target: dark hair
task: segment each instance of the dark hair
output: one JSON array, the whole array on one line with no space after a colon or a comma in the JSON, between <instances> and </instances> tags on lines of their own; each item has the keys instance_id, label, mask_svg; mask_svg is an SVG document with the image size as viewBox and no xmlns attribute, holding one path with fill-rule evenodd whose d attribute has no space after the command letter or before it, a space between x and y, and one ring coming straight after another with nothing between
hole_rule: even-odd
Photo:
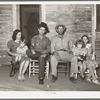
<instances>
[{"instance_id":1,"label":"dark hair","mask_svg":"<svg viewBox=\"0 0 100 100\"><path fill-rule=\"evenodd\" d=\"M81 37L82 41L85 36L88 40L87 44L88 43L90 42L90 41L88 36L86 35L84 35Z\"/></svg>"},{"instance_id":2,"label":"dark hair","mask_svg":"<svg viewBox=\"0 0 100 100\"><path fill-rule=\"evenodd\" d=\"M46 31L44 34L46 35L49 31L50 32L48 27L46 23L42 22L38 25L38 28L44 27Z\"/></svg>"},{"instance_id":3,"label":"dark hair","mask_svg":"<svg viewBox=\"0 0 100 100\"><path fill-rule=\"evenodd\" d=\"M79 41L78 39L75 43L76 48L78 44L82 44L82 48L86 47L85 46L85 44L83 40L81 38Z\"/></svg>"},{"instance_id":4,"label":"dark hair","mask_svg":"<svg viewBox=\"0 0 100 100\"><path fill-rule=\"evenodd\" d=\"M63 27L64 31L63 30L63 35L67 29L65 25L57 25L55 28L56 32L59 33L58 30L59 27Z\"/></svg>"},{"instance_id":5,"label":"dark hair","mask_svg":"<svg viewBox=\"0 0 100 100\"><path fill-rule=\"evenodd\" d=\"M13 32L12 39L15 40L16 40L16 35L20 32L22 32L18 29L17 29ZM22 34L21 35L21 40L25 39L24 38Z\"/></svg>"}]
</instances>

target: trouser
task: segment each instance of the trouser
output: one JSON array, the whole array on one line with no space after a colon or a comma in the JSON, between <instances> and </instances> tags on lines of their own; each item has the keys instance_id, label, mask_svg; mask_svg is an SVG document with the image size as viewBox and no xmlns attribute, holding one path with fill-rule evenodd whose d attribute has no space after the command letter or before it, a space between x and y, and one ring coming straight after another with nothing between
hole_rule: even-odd
<instances>
[{"instance_id":1,"label":"trouser","mask_svg":"<svg viewBox=\"0 0 100 100\"><path fill-rule=\"evenodd\" d=\"M77 61L77 57L72 55L72 54L67 53L69 52L62 51L58 51L53 55L51 55L51 65L52 73L51 74L55 76L57 76L57 66L59 61L67 61L71 62L70 74L74 73L78 73L78 68Z\"/></svg>"},{"instance_id":2,"label":"trouser","mask_svg":"<svg viewBox=\"0 0 100 100\"><path fill-rule=\"evenodd\" d=\"M47 57L46 58L42 57L41 58L41 53L32 54L31 50L27 50L27 53L28 57L32 59L33 60L38 60L39 64L39 79L44 79L45 77L45 69Z\"/></svg>"}]
</instances>

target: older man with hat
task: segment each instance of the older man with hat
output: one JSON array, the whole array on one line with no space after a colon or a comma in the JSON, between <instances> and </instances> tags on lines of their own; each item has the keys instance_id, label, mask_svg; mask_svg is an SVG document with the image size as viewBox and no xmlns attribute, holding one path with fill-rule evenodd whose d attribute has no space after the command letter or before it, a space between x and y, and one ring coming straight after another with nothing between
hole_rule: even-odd
<instances>
[{"instance_id":1,"label":"older man with hat","mask_svg":"<svg viewBox=\"0 0 100 100\"><path fill-rule=\"evenodd\" d=\"M41 22L38 27L38 30L39 34L33 37L32 36L31 42L31 46L29 50L27 52L28 57L34 60L35 58L35 60L38 59L39 61L39 83L40 85L44 84L44 79L45 75L44 71L45 73L45 68L47 57L51 50L51 43L48 37L45 36L49 31L47 24L43 22Z\"/></svg>"},{"instance_id":2,"label":"older man with hat","mask_svg":"<svg viewBox=\"0 0 100 100\"><path fill-rule=\"evenodd\" d=\"M64 62L68 61L71 62L70 77L71 82L76 82L78 69L77 62L77 57L75 57L71 52L70 54L71 48L71 44L70 46L71 40L70 42L69 38L65 37L64 34L67 28L66 29L65 25L57 25L55 28L55 29L58 34L59 35L57 35L52 39L51 46L51 55L52 53L51 58L51 64L52 74L52 78L51 82L55 82L57 79L57 66L59 61L66 61Z\"/></svg>"}]
</instances>

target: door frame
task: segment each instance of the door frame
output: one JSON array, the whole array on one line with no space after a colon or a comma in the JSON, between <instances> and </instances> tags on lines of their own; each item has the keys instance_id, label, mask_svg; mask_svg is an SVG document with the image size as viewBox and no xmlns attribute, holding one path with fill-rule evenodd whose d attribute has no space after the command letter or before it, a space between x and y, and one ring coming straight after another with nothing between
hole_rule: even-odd
<instances>
[{"instance_id":1,"label":"door frame","mask_svg":"<svg viewBox=\"0 0 100 100\"><path fill-rule=\"evenodd\" d=\"M20 29L20 4L14 4L12 5L13 13L13 31L16 29ZM39 4L39 17L40 17L39 21L42 22L40 21L46 22L46 11L45 4Z\"/></svg>"}]
</instances>

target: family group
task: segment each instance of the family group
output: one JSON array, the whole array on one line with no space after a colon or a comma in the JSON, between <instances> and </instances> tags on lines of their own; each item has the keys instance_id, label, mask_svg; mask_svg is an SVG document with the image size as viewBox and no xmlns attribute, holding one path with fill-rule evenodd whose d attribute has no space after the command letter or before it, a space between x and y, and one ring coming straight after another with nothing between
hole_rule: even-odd
<instances>
[{"instance_id":1,"label":"family group","mask_svg":"<svg viewBox=\"0 0 100 100\"><path fill-rule=\"evenodd\" d=\"M39 63L39 77L38 77L40 86L41 85L44 84L45 74L45 70L46 62L48 59L49 57L50 61L49 59L50 64L51 72L52 77L51 82L53 82L57 81L58 77L57 76L57 68L59 61L69 62L71 63L70 68L70 75L69 80L74 83L76 83L78 78L78 73L80 73L80 76L83 81L85 80L89 82L91 82L95 84L100 85L100 81L99 83L98 78L96 71L97 66L98 68L98 64L96 61L93 56L95 53L93 52L92 45L90 42L89 38L87 35L83 35L80 39L76 40L75 43L72 42L70 38L64 36L64 33L65 35L67 29L65 25L56 25L55 30L58 33L51 39L53 40L49 40L49 39L46 35L48 32L49 34L49 29L46 23L42 22L38 25L38 33L37 35L32 37L30 46L28 46L25 39L23 35L19 29L16 29L13 33L12 38L7 44L8 49L7 51L10 56L11 56L12 60L12 65L14 66L18 64L20 66L19 69L18 80L22 81L25 80L25 73L29 67L30 59L34 59L33 60L37 59ZM12 67L10 75L10 77L14 76L15 72L15 67ZM84 74L86 73L87 70L88 72L88 74Z\"/></svg>"}]
</instances>

